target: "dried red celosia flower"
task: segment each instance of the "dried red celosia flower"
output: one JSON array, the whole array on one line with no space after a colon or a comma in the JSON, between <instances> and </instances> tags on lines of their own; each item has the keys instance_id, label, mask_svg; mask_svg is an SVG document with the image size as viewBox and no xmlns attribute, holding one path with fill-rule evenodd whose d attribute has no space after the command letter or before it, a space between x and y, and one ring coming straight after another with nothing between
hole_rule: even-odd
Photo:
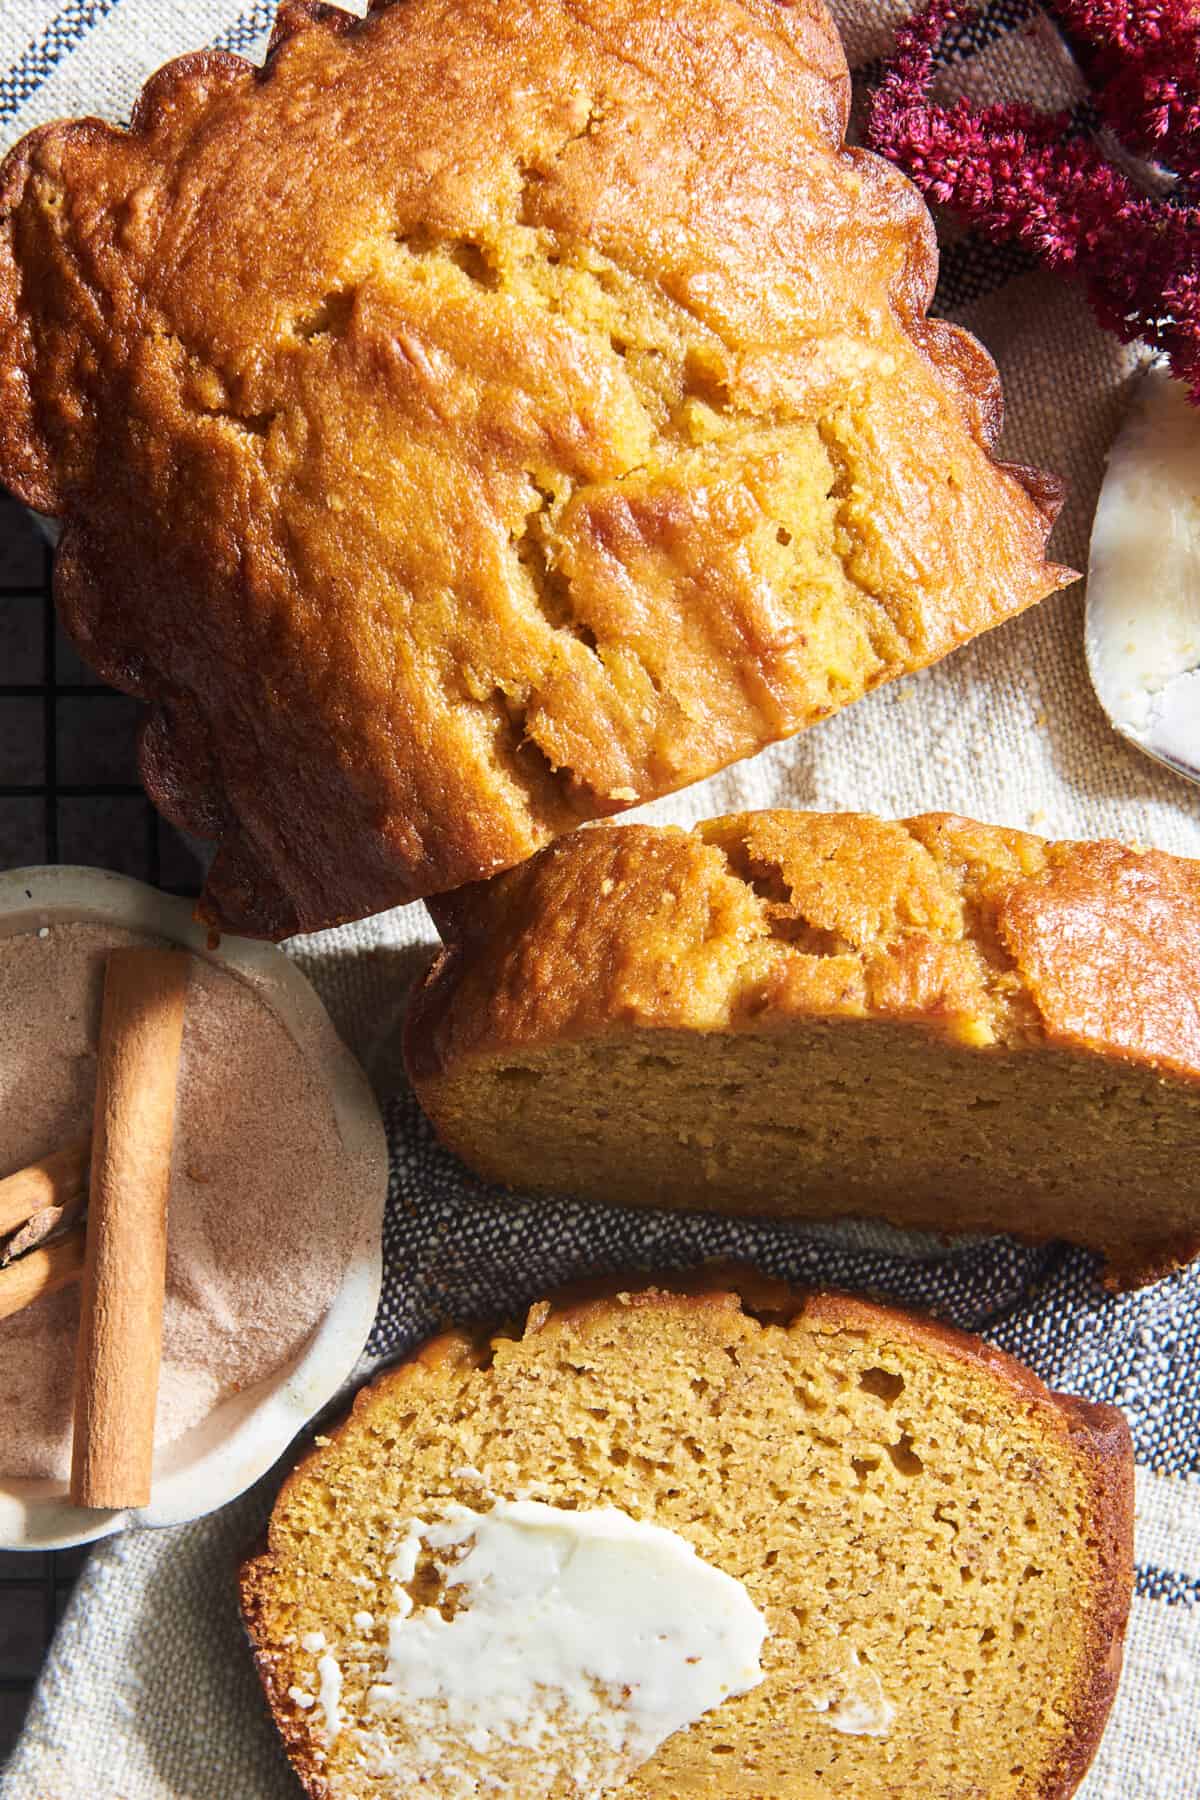
<instances>
[{"instance_id":1,"label":"dried red celosia flower","mask_svg":"<svg viewBox=\"0 0 1200 1800\"><path fill-rule=\"evenodd\" d=\"M1064 29L1093 90L1097 115L1131 151L1150 158L1176 178L1165 193L1149 178L1143 186L1108 159L1095 138L1079 134L1069 114L1044 114L1020 103L977 108L962 100L946 107L930 100L940 43L948 28L974 9L962 0L931 0L898 33L895 54L871 103L868 132L871 146L903 167L928 199L951 209L994 241L1019 242L1046 267L1078 274L1102 323L1127 343L1140 339L1167 355L1175 372L1200 403L1200 120L1200 11L1195 0L1053 0L1046 7Z\"/></svg>"},{"instance_id":2,"label":"dried red celosia flower","mask_svg":"<svg viewBox=\"0 0 1200 1800\"><path fill-rule=\"evenodd\" d=\"M1200 176L1200 10L1194 0L1054 0L1050 8L1070 37L1081 68L1094 88L1100 113L1130 148L1170 167L1181 180L1192 185Z\"/></svg>"}]
</instances>

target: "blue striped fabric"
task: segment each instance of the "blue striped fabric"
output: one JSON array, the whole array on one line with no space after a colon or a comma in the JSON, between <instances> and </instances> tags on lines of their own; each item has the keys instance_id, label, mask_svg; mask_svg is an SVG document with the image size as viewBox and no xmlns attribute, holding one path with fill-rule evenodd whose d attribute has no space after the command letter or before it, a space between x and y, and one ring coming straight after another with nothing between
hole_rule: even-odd
<instances>
[{"instance_id":1,"label":"blue striped fabric","mask_svg":"<svg viewBox=\"0 0 1200 1800\"><path fill-rule=\"evenodd\" d=\"M1179 1606L1191 1609L1200 1606L1200 1579L1184 1577L1175 1572L1163 1569L1149 1563L1139 1563L1136 1572L1136 1592L1139 1597L1155 1600L1169 1606Z\"/></svg>"},{"instance_id":2,"label":"blue striped fabric","mask_svg":"<svg viewBox=\"0 0 1200 1800\"><path fill-rule=\"evenodd\" d=\"M1037 16L1039 9L1035 0L990 0L985 4L979 5L975 13L950 26L946 31L939 54L942 67L948 70L979 55ZM857 80L868 85L877 80L884 66L884 59L880 58L859 64L855 71Z\"/></svg>"},{"instance_id":3,"label":"blue striped fabric","mask_svg":"<svg viewBox=\"0 0 1200 1800\"><path fill-rule=\"evenodd\" d=\"M948 28L943 40L941 55L947 65L978 56L1009 33L1026 25L1038 15L1039 8L1035 0L988 0L987 4L980 5L974 13Z\"/></svg>"},{"instance_id":4,"label":"blue striped fabric","mask_svg":"<svg viewBox=\"0 0 1200 1800\"><path fill-rule=\"evenodd\" d=\"M23 54L0 74L0 123L11 118L32 99L51 73L85 38L98 22L122 4L122 0L72 0L71 4L61 6L40 35L30 42Z\"/></svg>"},{"instance_id":5,"label":"blue striped fabric","mask_svg":"<svg viewBox=\"0 0 1200 1800\"><path fill-rule=\"evenodd\" d=\"M273 0L258 0L236 22L214 35L212 42L219 47L241 53L251 50L269 33L275 16L276 8Z\"/></svg>"}]
</instances>

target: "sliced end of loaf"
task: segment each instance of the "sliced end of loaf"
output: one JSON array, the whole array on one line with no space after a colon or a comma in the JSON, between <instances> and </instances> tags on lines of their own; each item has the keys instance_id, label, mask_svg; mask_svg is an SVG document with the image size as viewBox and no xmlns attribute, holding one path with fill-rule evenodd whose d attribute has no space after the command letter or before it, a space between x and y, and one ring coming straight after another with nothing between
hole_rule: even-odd
<instances>
[{"instance_id":1,"label":"sliced end of loaf","mask_svg":"<svg viewBox=\"0 0 1200 1800\"><path fill-rule=\"evenodd\" d=\"M309 1792L336 1800L405 1793L403 1721L394 1726L395 1785L372 1785L358 1760L353 1724L382 1655L378 1640L388 1603L387 1550L405 1521L455 1499L480 1508L480 1486L505 1499L528 1493L563 1508L612 1506L680 1533L709 1561L742 1581L769 1623L764 1683L672 1737L620 1792L640 1800L697 1792L791 1800L870 1800L903 1791L938 1800L978 1791L993 1800L1066 1800L1089 1763L1115 1690L1131 1583L1131 1446L1119 1414L1053 1395L1015 1362L960 1334L859 1300L758 1286L752 1302L699 1281L689 1293L628 1290L534 1307L521 1336L448 1335L361 1394L347 1423L297 1468L278 1499L265 1551L243 1568L243 1607L269 1703ZM845 1677L851 1648L897 1711L886 1737L854 1737L834 1731L818 1705ZM303 1641L318 1630L340 1657L348 1729L327 1745L319 1706L299 1707L292 1695L316 1693L315 1658ZM519 1800L568 1794L531 1767ZM363 1606L380 1622L370 1643L351 1623Z\"/></svg>"},{"instance_id":2,"label":"sliced end of loaf","mask_svg":"<svg viewBox=\"0 0 1200 1800\"><path fill-rule=\"evenodd\" d=\"M406 1036L413 1085L444 1141L481 1174L519 1190L558 1191L616 1202L794 1217L858 1213L935 1231L1008 1231L1034 1241L1060 1237L1101 1250L1115 1282L1151 1279L1200 1249L1200 1194L1192 1149L1200 1129L1200 864L1111 844L1057 844L939 814L895 824L865 817L774 812L713 821L691 834L640 827L581 832L516 871L438 903L446 949L414 1002Z\"/></svg>"}]
</instances>

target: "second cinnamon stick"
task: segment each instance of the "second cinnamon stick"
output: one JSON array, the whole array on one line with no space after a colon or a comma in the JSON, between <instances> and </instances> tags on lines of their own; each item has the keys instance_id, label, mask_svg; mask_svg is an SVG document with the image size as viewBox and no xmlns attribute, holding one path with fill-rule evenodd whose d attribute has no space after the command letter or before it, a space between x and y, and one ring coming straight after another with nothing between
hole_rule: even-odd
<instances>
[{"instance_id":1,"label":"second cinnamon stick","mask_svg":"<svg viewBox=\"0 0 1200 1800\"><path fill-rule=\"evenodd\" d=\"M82 1196L85 1186L90 1146L86 1138L0 1181L0 1236L15 1231L36 1214L44 1210L64 1208Z\"/></svg>"},{"instance_id":2,"label":"second cinnamon stick","mask_svg":"<svg viewBox=\"0 0 1200 1800\"><path fill-rule=\"evenodd\" d=\"M119 1509L147 1504L150 1494L166 1271L166 1222L178 1070L190 957L180 952L131 949L111 952L107 964L100 1038L80 1327L77 1352L71 1499L80 1506Z\"/></svg>"},{"instance_id":3,"label":"second cinnamon stick","mask_svg":"<svg viewBox=\"0 0 1200 1800\"><path fill-rule=\"evenodd\" d=\"M0 1272L0 1319L11 1317L45 1296L52 1294L80 1279L84 1258L84 1226L78 1225L52 1244L31 1251Z\"/></svg>"}]
</instances>

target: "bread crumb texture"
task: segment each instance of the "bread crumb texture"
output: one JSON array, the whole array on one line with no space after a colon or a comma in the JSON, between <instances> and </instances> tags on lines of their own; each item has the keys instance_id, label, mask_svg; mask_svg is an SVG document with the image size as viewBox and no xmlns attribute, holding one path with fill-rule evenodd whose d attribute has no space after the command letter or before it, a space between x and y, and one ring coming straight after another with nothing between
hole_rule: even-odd
<instances>
[{"instance_id":1,"label":"bread crumb texture","mask_svg":"<svg viewBox=\"0 0 1200 1800\"><path fill-rule=\"evenodd\" d=\"M16 147L0 175L0 479L32 504L66 519L58 586L68 631L101 675L152 703L141 759L148 787L169 816L220 843L204 905L227 928L280 936L447 889L515 863L575 824L682 786L801 728L1039 600L1069 577L1043 557L1056 484L991 458L1002 409L994 367L970 336L925 316L937 275L933 226L918 195L890 165L842 143L850 85L837 33L819 0L413 0L374 7L367 21L290 0L265 72L224 51L172 63L147 86L128 133L86 120L48 126Z\"/></svg>"},{"instance_id":2,"label":"bread crumb texture","mask_svg":"<svg viewBox=\"0 0 1200 1800\"><path fill-rule=\"evenodd\" d=\"M857 1212L938 1231L1010 1231L1034 1240L1061 1237L1104 1251L1114 1281L1146 1280L1200 1250L1200 863L1111 843L1058 843L940 813L905 821L776 811L713 820L692 831L611 825L573 834L517 870L439 900L433 909L447 946L414 1001L407 1027L407 1063L419 1097L446 1142L483 1175L511 1186L641 1204L808 1217Z\"/></svg>"},{"instance_id":3,"label":"bread crumb texture","mask_svg":"<svg viewBox=\"0 0 1200 1800\"><path fill-rule=\"evenodd\" d=\"M752 1800L858 1800L918 1794L925 1800L1061 1800L1074 1791L1096 1745L1117 1681L1132 1574L1132 1451L1120 1414L1053 1395L1019 1366L978 1342L887 1310L837 1296L801 1297L762 1282L752 1301L728 1292L636 1293L535 1309L523 1336L447 1336L361 1394L349 1421L295 1471L278 1499L265 1551L243 1567L243 1605L265 1690L290 1755L310 1795L326 1800L411 1795L414 1751L401 1713L370 1721L367 1693L386 1665L387 1616L394 1611L392 1552L407 1522L453 1500L480 1509L480 1493L535 1497L563 1509L611 1506L682 1535L704 1559L739 1580L767 1620L763 1682L672 1737L618 1791L644 1800L716 1795ZM435 1800L486 1792L511 1800L581 1800L594 1791L512 1744L480 1756L464 1741L445 1770L419 1786ZM864 1695L893 1709L881 1735L850 1735L836 1725ZM341 1670L340 1733L329 1743L317 1660L331 1654ZM419 1564L406 1591L413 1604L454 1604L454 1591Z\"/></svg>"}]
</instances>

